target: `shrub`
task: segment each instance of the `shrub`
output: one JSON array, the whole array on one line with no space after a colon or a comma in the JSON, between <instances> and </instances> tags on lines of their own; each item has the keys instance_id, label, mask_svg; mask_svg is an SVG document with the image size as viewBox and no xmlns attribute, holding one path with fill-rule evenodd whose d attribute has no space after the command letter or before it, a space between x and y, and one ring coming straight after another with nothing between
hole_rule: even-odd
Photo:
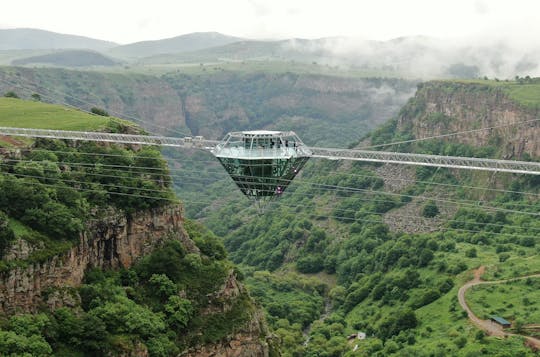
<instances>
[{"instance_id":1,"label":"shrub","mask_svg":"<svg viewBox=\"0 0 540 357\"><path fill-rule=\"evenodd\" d=\"M19 96L13 91L9 91L4 94L4 97L11 98L19 98Z\"/></svg>"},{"instance_id":2,"label":"shrub","mask_svg":"<svg viewBox=\"0 0 540 357\"><path fill-rule=\"evenodd\" d=\"M471 248L467 250L465 254L467 256L465 257L473 258L477 257L477 252L476 248Z\"/></svg>"},{"instance_id":3,"label":"shrub","mask_svg":"<svg viewBox=\"0 0 540 357\"><path fill-rule=\"evenodd\" d=\"M91 113L102 116L109 116L109 113L103 109L96 107L92 107L91 109Z\"/></svg>"},{"instance_id":4,"label":"shrub","mask_svg":"<svg viewBox=\"0 0 540 357\"><path fill-rule=\"evenodd\" d=\"M316 273L321 271L324 267L324 258L320 255L311 255L299 258L296 264L298 271L302 273Z\"/></svg>"},{"instance_id":5,"label":"shrub","mask_svg":"<svg viewBox=\"0 0 540 357\"><path fill-rule=\"evenodd\" d=\"M438 208L434 201L431 200L426 203L422 210L422 216L423 216L427 218L432 218L436 216L440 213Z\"/></svg>"}]
</instances>

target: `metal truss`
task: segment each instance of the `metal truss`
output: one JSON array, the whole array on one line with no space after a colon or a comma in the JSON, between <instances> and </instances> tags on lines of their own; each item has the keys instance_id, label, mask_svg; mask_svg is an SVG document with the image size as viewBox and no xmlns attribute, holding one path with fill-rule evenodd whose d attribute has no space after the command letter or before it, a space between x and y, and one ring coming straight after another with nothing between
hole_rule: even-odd
<instances>
[{"instance_id":1,"label":"metal truss","mask_svg":"<svg viewBox=\"0 0 540 357\"><path fill-rule=\"evenodd\" d=\"M323 148L311 147L310 149L313 153L312 157L334 160L349 160L398 164L453 168L515 173L540 175L540 163L509 160L501 160L481 158L476 158L419 154L377 151Z\"/></svg>"},{"instance_id":2,"label":"metal truss","mask_svg":"<svg viewBox=\"0 0 540 357\"><path fill-rule=\"evenodd\" d=\"M334 160L348 160L425 166L440 167L526 174L540 175L540 163L509 160L503 160L418 154L376 151L311 147L312 157ZM0 127L0 135L76 140L110 142L126 144L153 145L186 148L196 148L211 151L220 141L207 140L200 136L179 138L172 137L90 132L35 129Z\"/></svg>"},{"instance_id":3,"label":"metal truss","mask_svg":"<svg viewBox=\"0 0 540 357\"><path fill-rule=\"evenodd\" d=\"M88 141L109 142L125 144L152 145L187 148L191 147L210 150L217 145L220 141L207 140L200 136L179 138L173 137L142 135L122 134L98 132L69 131L59 130L19 128L5 127L0 127L0 135L28 137L57 139L78 140Z\"/></svg>"}]
</instances>

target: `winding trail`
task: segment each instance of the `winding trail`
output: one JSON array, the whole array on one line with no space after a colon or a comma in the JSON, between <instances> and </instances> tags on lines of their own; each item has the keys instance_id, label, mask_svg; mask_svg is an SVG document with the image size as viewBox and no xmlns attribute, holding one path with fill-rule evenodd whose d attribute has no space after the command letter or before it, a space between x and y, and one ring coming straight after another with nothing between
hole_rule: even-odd
<instances>
[{"instance_id":1,"label":"winding trail","mask_svg":"<svg viewBox=\"0 0 540 357\"><path fill-rule=\"evenodd\" d=\"M458 299L461 306L467 313L469 318L474 325L483 330L489 335L504 338L510 336L517 336L524 337L531 348L538 350L540 349L540 340L536 338L507 332L499 325L489 320L485 320L481 319L475 315L467 304L465 297L466 291L470 288L477 285L498 284L530 278L540 278L540 274L533 274L520 277L494 281L483 281L481 277L485 271L485 266L481 266L474 271L474 278L461 287L458 292Z\"/></svg>"}]
</instances>

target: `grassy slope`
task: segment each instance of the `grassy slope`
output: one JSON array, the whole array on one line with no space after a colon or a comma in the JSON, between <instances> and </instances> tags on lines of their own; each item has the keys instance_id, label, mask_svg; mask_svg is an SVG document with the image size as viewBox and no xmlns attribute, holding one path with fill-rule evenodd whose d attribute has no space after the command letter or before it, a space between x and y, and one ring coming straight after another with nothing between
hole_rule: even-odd
<instances>
[{"instance_id":1,"label":"grassy slope","mask_svg":"<svg viewBox=\"0 0 540 357\"><path fill-rule=\"evenodd\" d=\"M515 281L502 284L477 286L467 293L467 298L473 311L482 318L488 318L489 315L499 315L511 321L517 319L522 319L525 324L537 324L540 320L540 290L538 289L540 285L540 281L537 279Z\"/></svg>"},{"instance_id":2,"label":"grassy slope","mask_svg":"<svg viewBox=\"0 0 540 357\"><path fill-rule=\"evenodd\" d=\"M476 80L465 80L453 81L459 83L472 83L486 85L495 88L501 88L504 92L508 94L510 98L516 101L516 102L529 108L536 108L540 107L540 81L536 78L528 81L523 80L511 81Z\"/></svg>"},{"instance_id":3,"label":"grassy slope","mask_svg":"<svg viewBox=\"0 0 540 357\"><path fill-rule=\"evenodd\" d=\"M268 60L251 60L247 61L213 62L174 63L140 64L131 65L126 68L116 67L105 71L112 71L141 73L158 75L174 71L194 75L209 75L225 71L245 73L259 72L279 74L284 73L312 74L333 76L349 78L367 78L372 77L395 78L397 73L388 71L376 70L359 69L343 67L312 63L310 64L299 62ZM406 76L397 76L401 78L406 78Z\"/></svg>"},{"instance_id":4,"label":"grassy slope","mask_svg":"<svg viewBox=\"0 0 540 357\"><path fill-rule=\"evenodd\" d=\"M111 118L94 115L77 110L61 106L10 98L0 98L0 126L13 127L29 128L94 131L104 127L110 122Z\"/></svg>"},{"instance_id":5,"label":"grassy slope","mask_svg":"<svg viewBox=\"0 0 540 357\"><path fill-rule=\"evenodd\" d=\"M12 98L0 98L0 126L30 128L73 130L97 130L103 127L110 122L110 118L93 115L80 111L61 106ZM19 221L11 219L10 226L14 232L16 237L32 241L39 240L48 240L46 237L36 232ZM0 140L0 146L11 146L9 141L4 141Z\"/></svg>"}]
</instances>

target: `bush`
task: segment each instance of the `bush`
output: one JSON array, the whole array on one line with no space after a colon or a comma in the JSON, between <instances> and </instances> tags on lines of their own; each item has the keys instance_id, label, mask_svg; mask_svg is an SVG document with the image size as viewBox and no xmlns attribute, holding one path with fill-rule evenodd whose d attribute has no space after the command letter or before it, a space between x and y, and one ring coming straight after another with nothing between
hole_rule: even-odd
<instances>
[{"instance_id":1,"label":"bush","mask_svg":"<svg viewBox=\"0 0 540 357\"><path fill-rule=\"evenodd\" d=\"M428 201L422 210L422 216L426 217L427 218L432 218L436 216L440 213L438 208L434 201Z\"/></svg>"},{"instance_id":2,"label":"bush","mask_svg":"<svg viewBox=\"0 0 540 357\"><path fill-rule=\"evenodd\" d=\"M510 258L510 254L506 253L502 253L500 254L499 255L499 262L504 262Z\"/></svg>"},{"instance_id":3,"label":"bush","mask_svg":"<svg viewBox=\"0 0 540 357\"><path fill-rule=\"evenodd\" d=\"M476 248L471 248L467 250L465 254L467 256L465 257L473 258L477 257L477 252Z\"/></svg>"},{"instance_id":4,"label":"bush","mask_svg":"<svg viewBox=\"0 0 540 357\"><path fill-rule=\"evenodd\" d=\"M392 315L390 315L383 320L378 327L378 333L384 340L398 334L402 331L416 327L418 325L418 321L415 314L413 310L409 309L406 309L399 311Z\"/></svg>"},{"instance_id":5,"label":"bush","mask_svg":"<svg viewBox=\"0 0 540 357\"><path fill-rule=\"evenodd\" d=\"M302 273L316 273L322 271L324 267L324 260L322 256L317 254L318 255L310 255L305 257L299 258L296 264L298 271Z\"/></svg>"},{"instance_id":6,"label":"bush","mask_svg":"<svg viewBox=\"0 0 540 357\"><path fill-rule=\"evenodd\" d=\"M103 109L96 107L92 107L91 109L91 113L102 116L109 116L109 113Z\"/></svg>"},{"instance_id":7,"label":"bush","mask_svg":"<svg viewBox=\"0 0 540 357\"><path fill-rule=\"evenodd\" d=\"M13 91L9 91L4 94L4 97L11 98L19 98L19 96Z\"/></svg>"}]
</instances>

